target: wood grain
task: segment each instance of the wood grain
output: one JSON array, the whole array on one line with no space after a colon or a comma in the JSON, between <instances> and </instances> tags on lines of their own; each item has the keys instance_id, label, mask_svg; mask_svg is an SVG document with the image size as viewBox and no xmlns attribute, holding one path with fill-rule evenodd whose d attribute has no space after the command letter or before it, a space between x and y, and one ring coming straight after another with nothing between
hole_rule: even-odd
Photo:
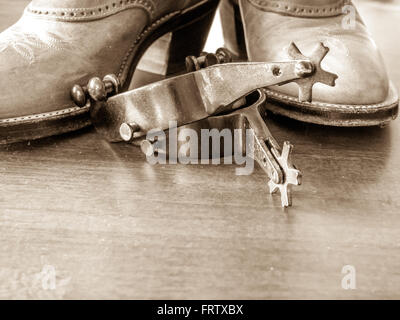
<instances>
[{"instance_id":1,"label":"wood grain","mask_svg":"<svg viewBox=\"0 0 400 320\"><path fill-rule=\"evenodd\" d=\"M294 158L304 175L303 186L294 190L294 207L284 212L279 205L279 198L268 194L266 178L258 166L253 176L235 176L235 166L150 166L138 149L124 144L108 144L92 129L39 141L3 147L0 152L0 298L62 298L66 299L101 298L159 299L168 298L190 299L347 298L400 298L400 167L400 125L398 121L385 128L340 129L308 125L275 117L267 123L279 142L289 140L295 145ZM385 6L362 1L357 3L382 51L392 78L400 87L398 34L400 13ZM3 29L17 19L27 1L0 1L0 21ZM357 269L357 290L346 291L341 288L342 268L351 264ZM55 290L43 290L43 271L55 267L57 277Z\"/></svg>"}]
</instances>

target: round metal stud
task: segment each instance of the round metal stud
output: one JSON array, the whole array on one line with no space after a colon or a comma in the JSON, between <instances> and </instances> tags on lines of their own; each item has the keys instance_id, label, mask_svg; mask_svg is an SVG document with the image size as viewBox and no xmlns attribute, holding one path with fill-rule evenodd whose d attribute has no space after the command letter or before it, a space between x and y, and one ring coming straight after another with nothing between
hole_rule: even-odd
<instances>
[{"instance_id":1,"label":"round metal stud","mask_svg":"<svg viewBox=\"0 0 400 320\"><path fill-rule=\"evenodd\" d=\"M79 85L74 85L72 89L71 90L71 97L75 104L80 107L82 108L82 107L86 106L87 100L87 98L85 90Z\"/></svg>"},{"instance_id":2,"label":"round metal stud","mask_svg":"<svg viewBox=\"0 0 400 320\"><path fill-rule=\"evenodd\" d=\"M140 131L140 127L137 124L133 123L123 123L120 127L120 137L121 137L123 141L130 142L134 139L134 133Z\"/></svg>"},{"instance_id":3,"label":"round metal stud","mask_svg":"<svg viewBox=\"0 0 400 320\"><path fill-rule=\"evenodd\" d=\"M308 61L300 61L302 62L298 62L295 66L295 70L296 74L297 75L302 78L303 77L310 76L315 70L313 63Z\"/></svg>"},{"instance_id":4,"label":"round metal stud","mask_svg":"<svg viewBox=\"0 0 400 320\"><path fill-rule=\"evenodd\" d=\"M185 61L186 67L187 72L193 72L201 69L201 67L198 60L195 56L188 56Z\"/></svg>"},{"instance_id":5,"label":"round metal stud","mask_svg":"<svg viewBox=\"0 0 400 320\"><path fill-rule=\"evenodd\" d=\"M121 84L119 79L116 75L112 74L107 74L103 79L103 81L106 85L106 87L108 83L112 84L112 92L109 92L113 94L118 94L120 90Z\"/></svg>"},{"instance_id":6,"label":"round metal stud","mask_svg":"<svg viewBox=\"0 0 400 320\"><path fill-rule=\"evenodd\" d=\"M203 66L201 67L207 67L219 64L219 60L215 54L212 54L210 53L206 55L205 54L204 59Z\"/></svg>"},{"instance_id":7,"label":"round metal stud","mask_svg":"<svg viewBox=\"0 0 400 320\"><path fill-rule=\"evenodd\" d=\"M233 58L231 53L228 49L224 48L218 48L216 52L216 56L218 57L219 61L219 63L229 63L233 61Z\"/></svg>"},{"instance_id":8,"label":"round metal stud","mask_svg":"<svg viewBox=\"0 0 400 320\"><path fill-rule=\"evenodd\" d=\"M87 88L89 94L92 99L96 101L102 101L106 99L107 97L106 87L104 83L100 78L96 77L95 77L91 79L90 78Z\"/></svg>"},{"instance_id":9,"label":"round metal stud","mask_svg":"<svg viewBox=\"0 0 400 320\"><path fill-rule=\"evenodd\" d=\"M148 157L149 157L155 154L156 152L154 145L154 143L148 140L143 140L140 147L142 152Z\"/></svg>"}]
</instances>

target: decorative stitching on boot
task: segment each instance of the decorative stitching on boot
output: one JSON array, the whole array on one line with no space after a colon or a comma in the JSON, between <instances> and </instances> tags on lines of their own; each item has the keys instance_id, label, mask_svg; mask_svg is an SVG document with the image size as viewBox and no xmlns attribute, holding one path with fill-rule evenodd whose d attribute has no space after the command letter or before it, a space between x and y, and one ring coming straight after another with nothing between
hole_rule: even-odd
<instances>
[{"instance_id":1,"label":"decorative stitching on boot","mask_svg":"<svg viewBox=\"0 0 400 320\"><path fill-rule=\"evenodd\" d=\"M16 53L26 60L31 64L35 62L35 56L34 47L39 49L43 48L49 50L49 49L62 51L72 47L67 43L54 34L45 30L39 30L31 29L27 30L21 29L23 30L18 29L17 25L15 25L0 34L0 54L7 49L14 49Z\"/></svg>"},{"instance_id":2,"label":"decorative stitching on boot","mask_svg":"<svg viewBox=\"0 0 400 320\"><path fill-rule=\"evenodd\" d=\"M247 0L251 3L256 7L264 11L269 11L279 13L283 13L287 15L302 17L327 17L336 16L344 14L343 9L344 6L352 3L348 0L339 0L333 4L325 6L310 6L295 4L289 1L275 0Z\"/></svg>"},{"instance_id":3,"label":"decorative stitching on boot","mask_svg":"<svg viewBox=\"0 0 400 320\"><path fill-rule=\"evenodd\" d=\"M26 116L17 117L13 118L3 119L0 120L0 124L10 124L28 121L32 121L50 118L64 116L73 113L82 113L87 112L89 108L87 107L83 108L75 107L71 107L69 108L63 109L56 111Z\"/></svg>"},{"instance_id":4,"label":"decorative stitching on boot","mask_svg":"<svg viewBox=\"0 0 400 320\"><path fill-rule=\"evenodd\" d=\"M79 21L87 21L101 19L131 8L144 8L151 18L153 17L155 10L155 6L151 0L115 0L104 5L90 8L40 8L34 7L31 3L26 9L26 13L32 15L50 19L59 20L68 22Z\"/></svg>"}]
</instances>

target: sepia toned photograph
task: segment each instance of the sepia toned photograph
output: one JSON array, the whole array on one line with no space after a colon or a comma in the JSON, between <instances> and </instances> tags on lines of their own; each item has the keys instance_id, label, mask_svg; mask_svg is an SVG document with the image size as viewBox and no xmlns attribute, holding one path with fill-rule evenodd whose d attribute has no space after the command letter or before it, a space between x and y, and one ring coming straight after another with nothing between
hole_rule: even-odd
<instances>
[{"instance_id":1,"label":"sepia toned photograph","mask_svg":"<svg viewBox=\"0 0 400 320\"><path fill-rule=\"evenodd\" d=\"M400 0L0 0L0 300L122 300L154 302L144 307L148 315L141 319L199 319L224 316L252 319L257 305L244 302L283 300L398 300L400 296L400 124L398 117L400 78Z\"/></svg>"}]
</instances>

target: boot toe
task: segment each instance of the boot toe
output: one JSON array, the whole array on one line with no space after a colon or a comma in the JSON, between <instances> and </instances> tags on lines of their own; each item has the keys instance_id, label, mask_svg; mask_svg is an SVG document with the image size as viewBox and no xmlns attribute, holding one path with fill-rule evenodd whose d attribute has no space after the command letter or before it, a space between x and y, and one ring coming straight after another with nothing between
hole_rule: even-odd
<instances>
[{"instance_id":1,"label":"boot toe","mask_svg":"<svg viewBox=\"0 0 400 320\"><path fill-rule=\"evenodd\" d=\"M315 47L320 41L331 50L321 62L322 69L337 75L336 85L332 87L319 83L314 85L312 103L300 103L298 99L299 90L297 84L293 83L266 89L267 94L275 101L290 105L285 109L276 107L273 111L301 120L323 124L336 125L374 125L389 121L397 115L398 96L395 89L388 79L387 71L379 51L358 14L356 14L354 26L344 26L344 14L332 17L316 18L288 16L277 13L262 11L243 0L242 5L242 16L247 18L244 22L248 57L252 61L279 61L291 59L288 55L287 49L291 42L295 43L305 56L310 55Z\"/></svg>"}]
</instances>

